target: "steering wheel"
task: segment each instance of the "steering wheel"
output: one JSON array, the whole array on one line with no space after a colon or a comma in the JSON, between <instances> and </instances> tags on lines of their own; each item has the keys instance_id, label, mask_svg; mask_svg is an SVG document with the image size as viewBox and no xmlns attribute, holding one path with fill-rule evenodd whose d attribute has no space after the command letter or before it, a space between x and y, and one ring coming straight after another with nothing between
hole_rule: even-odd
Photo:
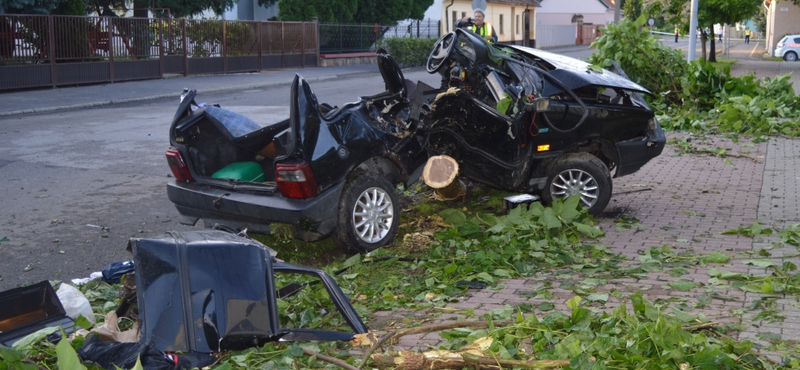
<instances>
[{"instance_id":1,"label":"steering wheel","mask_svg":"<svg viewBox=\"0 0 800 370\"><path fill-rule=\"evenodd\" d=\"M440 69L451 52L456 43L456 36L455 32L451 32L442 36L435 44L426 64L427 73L434 73Z\"/></svg>"}]
</instances>

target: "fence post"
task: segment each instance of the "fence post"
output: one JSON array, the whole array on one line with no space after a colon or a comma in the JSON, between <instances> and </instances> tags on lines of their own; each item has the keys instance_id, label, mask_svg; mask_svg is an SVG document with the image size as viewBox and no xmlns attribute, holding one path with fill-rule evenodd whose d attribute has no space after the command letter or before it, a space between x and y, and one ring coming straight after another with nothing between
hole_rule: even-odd
<instances>
[{"instance_id":1,"label":"fence post","mask_svg":"<svg viewBox=\"0 0 800 370\"><path fill-rule=\"evenodd\" d=\"M186 19L181 19L182 29L182 38L184 55L183 57L184 77L187 77L189 75L188 66L188 38L186 24Z\"/></svg>"},{"instance_id":2,"label":"fence post","mask_svg":"<svg viewBox=\"0 0 800 370\"><path fill-rule=\"evenodd\" d=\"M420 38L420 26L421 20L418 20L417 23L417 38Z\"/></svg>"},{"instance_id":3,"label":"fence post","mask_svg":"<svg viewBox=\"0 0 800 370\"><path fill-rule=\"evenodd\" d=\"M282 55L281 62L282 60L281 67L285 69L285 51L286 47L285 40L285 22L281 22L281 49Z\"/></svg>"},{"instance_id":4,"label":"fence post","mask_svg":"<svg viewBox=\"0 0 800 370\"><path fill-rule=\"evenodd\" d=\"M158 44L159 52L159 69L160 79L164 77L164 67L165 62L164 60L165 56L164 49L164 22L160 19L155 20L159 23L159 40Z\"/></svg>"},{"instance_id":5,"label":"fence post","mask_svg":"<svg viewBox=\"0 0 800 370\"><path fill-rule=\"evenodd\" d=\"M49 45L48 50L50 62L51 76L51 80L52 86L54 89L57 85L57 79L56 72L57 74L55 59L55 35L53 15L48 15L48 26L49 30L48 41Z\"/></svg>"},{"instance_id":6,"label":"fence post","mask_svg":"<svg viewBox=\"0 0 800 370\"><path fill-rule=\"evenodd\" d=\"M312 19L315 29L316 41L315 39L316 61L316 66L320 66L320 35L319 18L317 17L313 17Z\"/></svg>"},{"instance_id":7,"label":"fence post","mask_svg":"<svg viewBox=\"0 0 800 370\"><path fill-rule=\"evenodd\" d=\"M227 36L226 27L227 21L223 20L222 21L222 47L223 69L223 73L227 73Z\"/></svg>"},{"instance_id":8,"label":"fence post","mask_svg":"<svg viewBox=\"0 0 800 370\"><path fill-rule=\"evenodd\" d=\"M306 22L301 22L302 29L301 30L301 59L302 57L301 63L301 67L305 69L305 37L306 31L305 33Z\"/></svg>"},{"instance_id":9,"label":"fence post","mask_svg":"<svg viewBox=\"0 0 800 370\"><path fill-rule=\"evenodd\" d=\"M113 37L114 29L113 17L101 17L107 21L107 26L109 38L108 44L109 64L109 68L110 80L112 84L115 80L114 71L115 73L114 64L115 64L114 57Z\"/></svg>"},{"instance_id":10,"label":"fence post","mask_svg":"<svg viewBox=\"0 0 800 370\"><path fill-rule=\"evenodd\" d=\"M343 48L343 42L342 27L341 22L338 23L339 33L339 52L341 52Z\"/></svg>"},{"instance_id":11,"label":"fence post","mask_svg":"<svg viewBox=\"0 0 800 370\"><path fill-rule=\"evenodd\" d=\"M262 26L263 22L259 21L257 24L257 34L256 39L258 43L258 49L257 47L258 55L258 69L260 73L263 69L262 60L263 59L262 54Z\"/></svg>"}]
</instances>

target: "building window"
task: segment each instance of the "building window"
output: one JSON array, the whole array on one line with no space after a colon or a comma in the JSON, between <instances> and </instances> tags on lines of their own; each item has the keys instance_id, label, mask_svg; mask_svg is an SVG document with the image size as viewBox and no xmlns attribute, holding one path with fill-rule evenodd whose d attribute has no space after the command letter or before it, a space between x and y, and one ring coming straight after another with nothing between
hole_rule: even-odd
<instances>
[{"instance_id":1,"label":"building window","mask_svg":"<svg viewBox=\"0 0 800 370\"><path fill-rule=\"evenodd\" d=\"M466 12L462 12L462 14L461 18L467 17L466 16Z\"/></svg>"},{"instance_id":2,"label":"building window","mask_svg":"<svg viewBox=\"0 0 800 370\"><path fill-rule=\"evenodd\" d=\"M453 11L452 14L452 22L454 23L460 20L457 17L457 11Z\"/></svg>"},{"instance_id":3,"label":"building window","mask_svg":"<svg viewBox=\"0 0 800 370\"><path fill-rule=\"evenodd\" d=\"M499 34L504 34L504 19L503 14L500 14L499 17Z\"/></svg>"},{"instance_id":4,"label":"building window","mask_svg":"<svg viewBox=\"0 0 800 370\"><path fill-rule=\"evenodd\" d=\"M515 34L519 34L520 32L519 23L520 25L520 16L518 15L516 15L515 24Z\"/></svg>"}]
</instances>

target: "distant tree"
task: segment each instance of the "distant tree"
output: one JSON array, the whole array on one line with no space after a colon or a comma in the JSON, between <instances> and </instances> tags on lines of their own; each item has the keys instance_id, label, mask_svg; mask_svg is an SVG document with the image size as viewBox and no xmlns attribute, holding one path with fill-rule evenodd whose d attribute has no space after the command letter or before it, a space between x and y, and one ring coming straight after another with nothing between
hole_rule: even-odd
<instances>
[{"instance_id":1,"label":"distant tree","mask_svg":"<svg viewBox=\"0 0 800 370\"><path fill-rule=\"evenodd\" d=\"M82 16L87 14L86 9L86 4L84 0L64 0L58 4L51 14L60 15L77 15Z\"/></svg>"},{"instance_id":2,"label":"distant tree","mask_svg":"<svg viewBox=\"0 0 800 370\"><path fill-rule=\"evenodd\" d=\"M279 19L286 21L309 21L314 17L318 17L321 22L362 23L376 23L389 24L405 19L422 19L427 8L431 6L434 0L259 0L259 5L270 6L277 3L279 7Z\"/></svg>"},{"instance_id":3,"label":"distant tree","mask_svg":"<svg viewBox=\"0 0 800 370\"><path fill-rule=\"evenodd\" d=\"M642 12L643 0L626 0L622 3L624 8L622 8L624 16L629 19L634 20L638 19Z\"/></svg>"},{"instance_id":4,"label":"distant tree","mask_svg":"<svg viewBox=\"0 0 800 370\"><path fill-rule=\"evenodd\" d=\"M701 38L703 45L703 58L705 58L705 42L710 40L710 48L707 60L716 62L715 43L715 37L709 36L705 29L713 30L713 24L732 24L749 18L757 11L762 3L762 0L704 0L699 2L698 19L698 28L701 33ZM649 10L651 15L663 12L669 23L676 24L684 31L695 32L695 30L689 30L689 22L691 17L690 0L654 0ZM800 2L800 0L791 0L795 2Z\"/></svg>"},{"instance_id":5,"label":"distant tree","mask_svg":"<svg viewBox=\"0 0 800 370\"><path fill-rule=\"evenodd\" d=\"M101 15L108 15L125 16L130 9L132 4L133 16L138 17L148 17L151 9L156 17L167 17L167 12L163 9L169 9L169 14L174 18L179 18L197 15L209 9L213 11L217 14L222 14L226 11L232 9L236 0L135 0L131 1L125 0L87 0L87 6L90 11L96 11Z\"/></svg>"},{"instance_id":6,"label":"distant tree","mask_svg":"<svg viewBox=\"0 0 800 370\"><path fill-rule=\"evenodd\" d=\"M760 31L762 32L766 30L767 21L765 12L761 9L758 9L755 13L751 18L754 23L756 27L756 31Z\"/></svg>"},{"instance_id":7,"label":"distant tree","mask_svg":"<svg viewBox=\"0 0 800 370\"><path fill-rule=\"evenodd\" d=\"M2 0L0 3L0 14L49 14L64 0Z\"/></svg>"}]
</instances>

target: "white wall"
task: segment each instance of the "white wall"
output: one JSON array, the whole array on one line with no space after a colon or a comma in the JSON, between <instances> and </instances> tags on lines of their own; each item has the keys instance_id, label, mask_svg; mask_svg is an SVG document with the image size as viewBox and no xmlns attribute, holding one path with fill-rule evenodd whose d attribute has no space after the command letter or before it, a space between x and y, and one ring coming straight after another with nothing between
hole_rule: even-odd
<instances>
[{"instance_id":1,"label":"white wall","mask_svg":"<svg viewBox=\"0 0 800 370\"><path fill-rule=\"evenodd\" d=\"M567 1L550 0L541 2L542 7L537 9L537 16L536 25L564 25L571 24L571 19L574 14L582 14L584 17L584 23L603 24L607 24L606 13L608 9L599 0L571 0ZM613 8L612 13L613 18Z\"/></svg>"}]
</instances>

